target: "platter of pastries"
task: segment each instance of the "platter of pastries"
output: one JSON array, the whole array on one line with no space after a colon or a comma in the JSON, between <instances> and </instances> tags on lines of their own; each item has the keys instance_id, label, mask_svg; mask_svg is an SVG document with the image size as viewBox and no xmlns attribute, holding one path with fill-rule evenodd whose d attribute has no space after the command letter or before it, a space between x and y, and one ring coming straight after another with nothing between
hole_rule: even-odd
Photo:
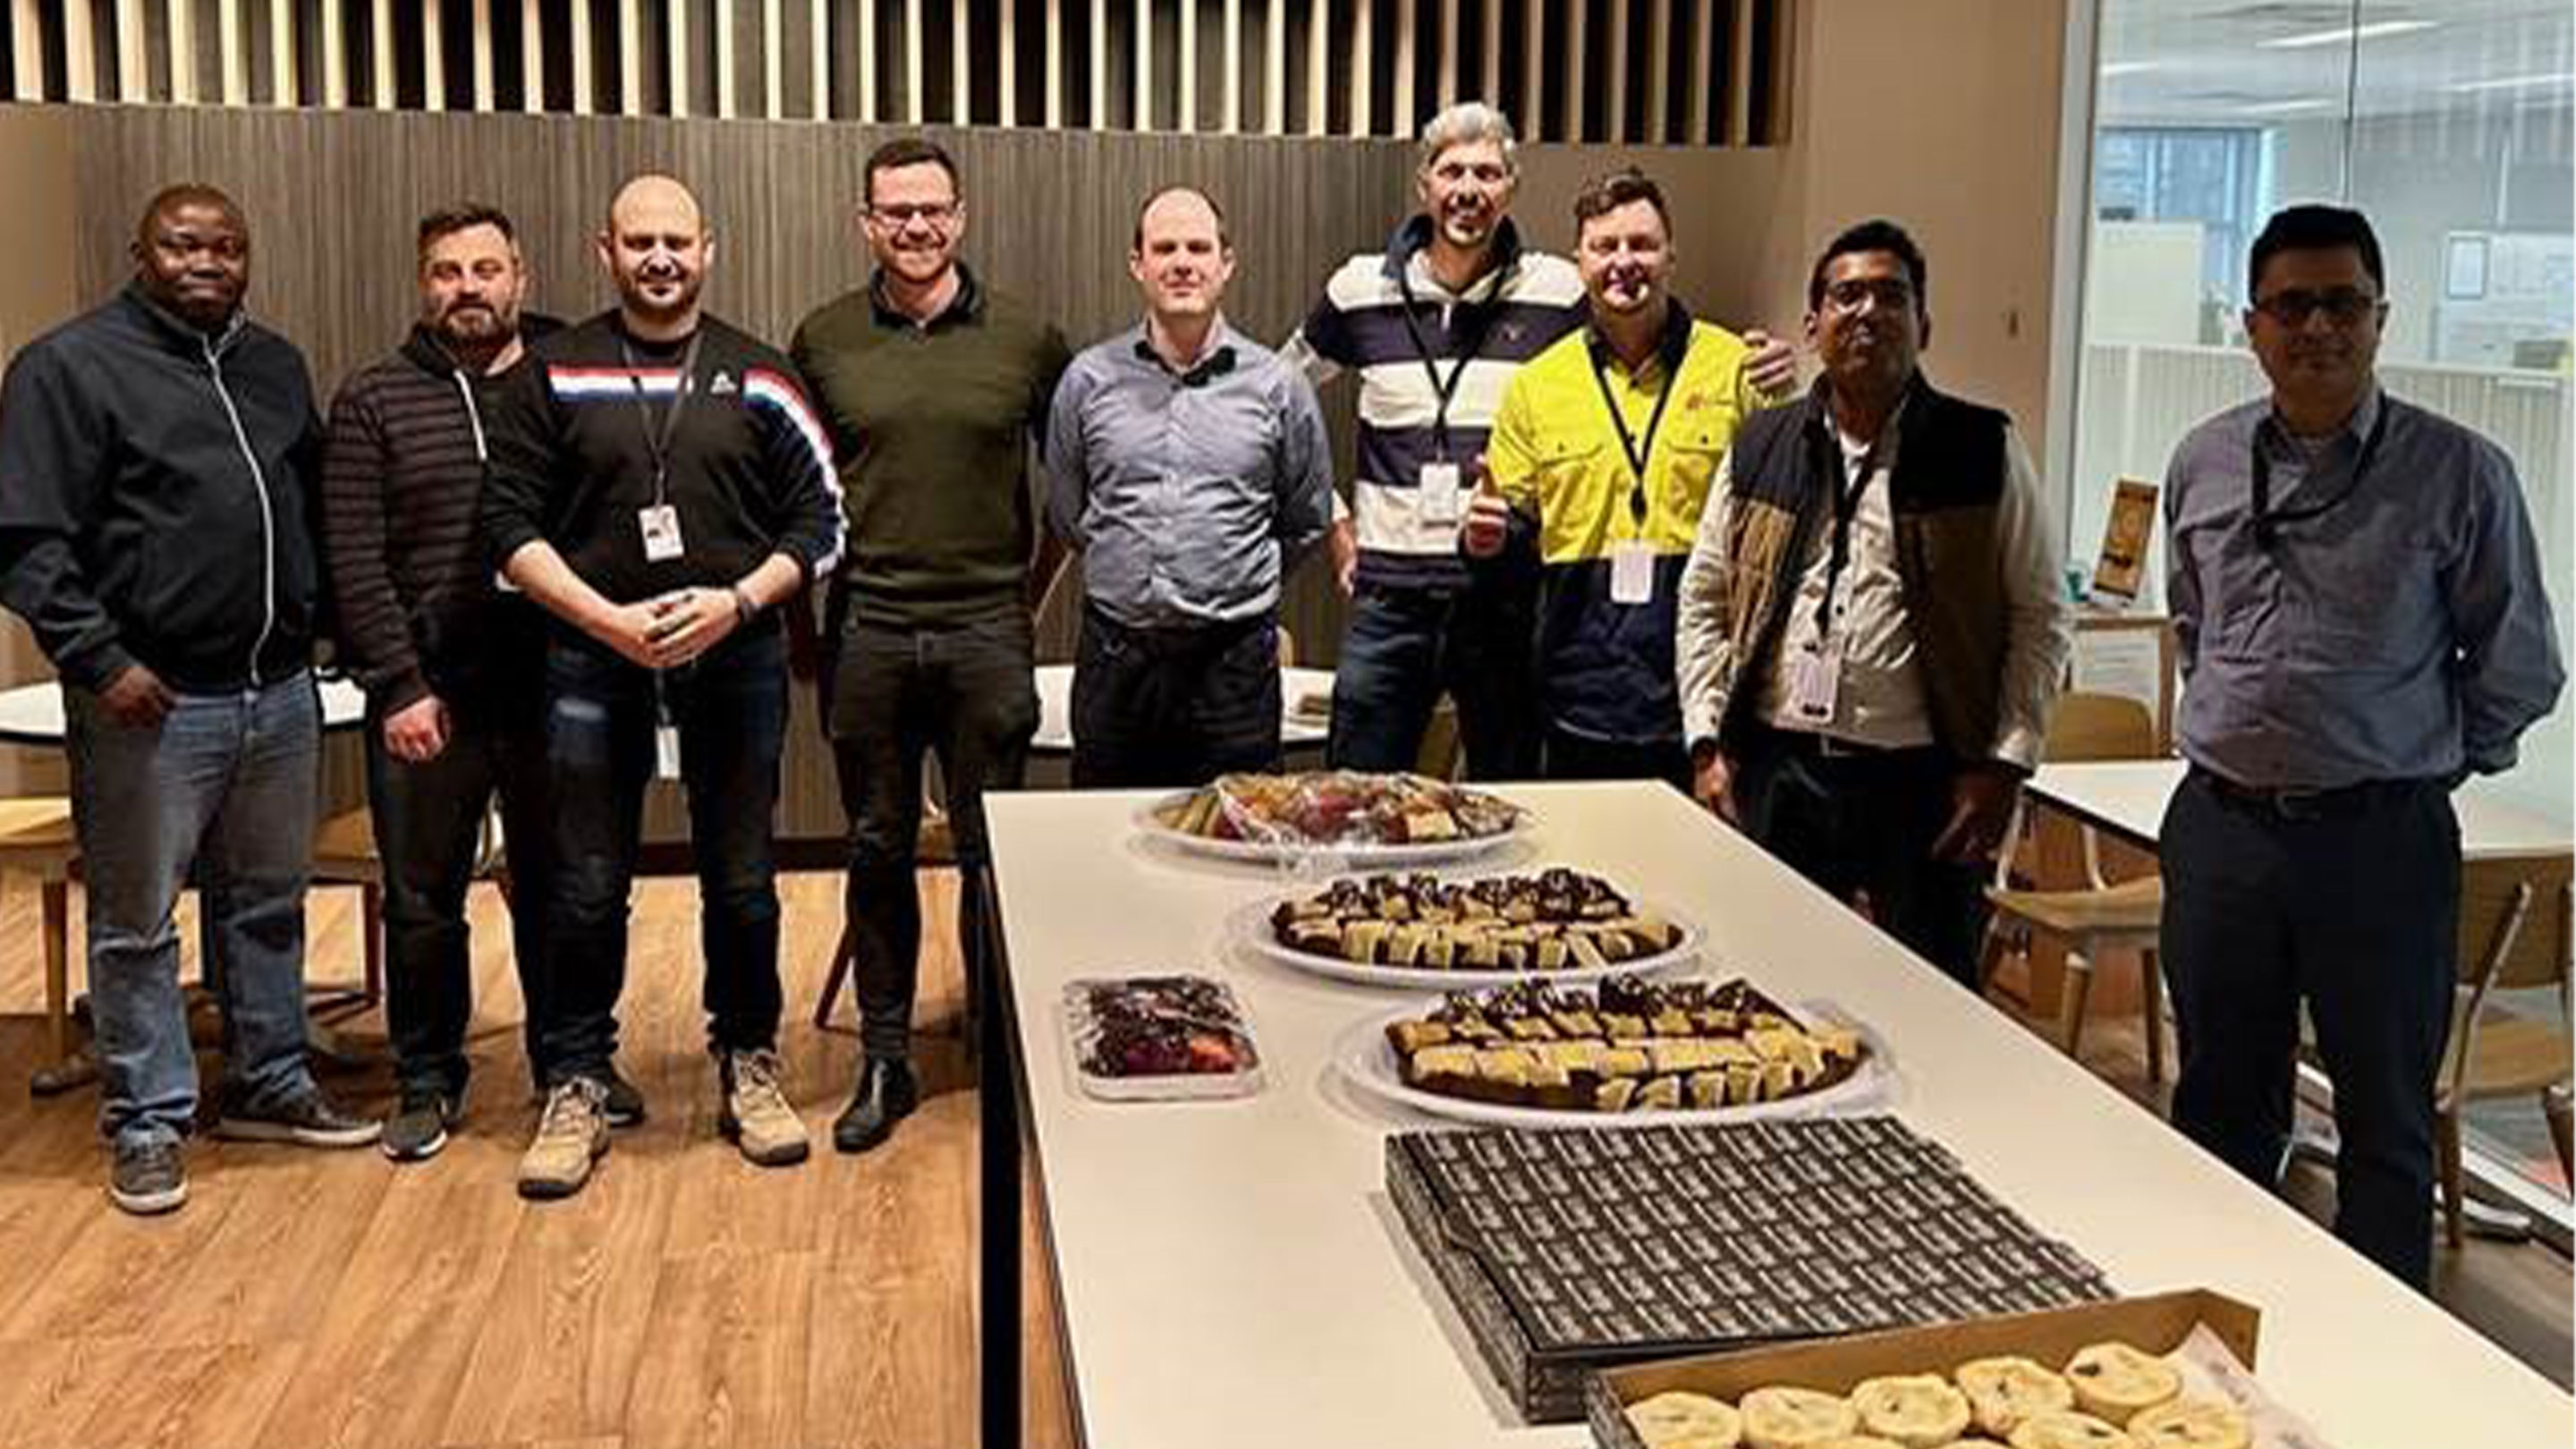
<instances>
[{"instance_id":1,"label":"platter of pastries","mask_svg":"<svg viewBox=\"0 0 2576 1449\"><path fill-rule=\"evenodd\" d=\"M1222 982L1193 974L1083 979L1068 983L1064 995L1064 1020L1077 1081L1086 1094L1110 1100L1175 1100L1246 1095L1258 1090L1262 1081L1261 1061L1247 1019L1231 988Z\"/></svg>"},{"instance_id":2,"label":"platter of pastries","mask_svg":"<svg viewBox=\"0 0 2576 1449\"><path fill-rule=\"evenodd\" d=\"M1308 972L1363 985L1416 989L1497 986L1532 977L1569 982L1658 970L1696 959L1703 935L1698 927L1637 900L1606 879L1561 866L1471 879L1444 879L1421 873L1351 876L1246 908L1235 917L1234 937L1255 955Z\"/></svg>"},{"instance_id":3,"label":"platter of pastries","mask_svg":"<svg viewBox=\"0 0 2576 1449\"><path fill-rule=\"evenodd\" d=\"M1875 1102L1886 1082L1885 1052L1864 1031L1813 1008L1794 1013L1744 981L1654 980L1617 972L1588 987L1533 980L1397 1008L1357 1022L1335 1045L1334 1060L1346 1077L1371 1094L1433 1115L1506 1126L1737 1121L1854 1109Z\"/></svg>"},{"instance_id":4,"label":"platter of pastries","mask_svg":"<svg viewBox=\"0 0 2576 1449\"><path fill-rule=\"evenodd\" d=\"M1202 788L1164 798L1142 811L1137 824L1146 835L1198 853L1239 860L1287 861L1328 854L1361 865L1416 865L1456 859L1491 849L1528 828L1529 813L1499 796L1419 775L1324 771L1280 775L1230 774Z\"/></svg>"}]
</instances>

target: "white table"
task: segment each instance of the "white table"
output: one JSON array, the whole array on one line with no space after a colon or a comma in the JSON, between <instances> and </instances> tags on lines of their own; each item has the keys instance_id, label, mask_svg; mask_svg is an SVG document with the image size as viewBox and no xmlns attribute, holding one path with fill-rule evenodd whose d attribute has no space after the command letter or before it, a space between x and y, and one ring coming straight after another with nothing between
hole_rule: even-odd
<instances>
[{"instance_id":1,"label":"white table","mask_svg":"<svg viewBox=\"0 0 2576 1449\"><path fill-rule=\"evenodd\" d=\"M1198 1446L1589 1446L1582 1426L1521 1427L1384 1198L1382 1140L1408 1121L1351 1092L1327 1067L1328 1045L1354 1020L1396 999L1221 952L1224 917L1284 883L1260 871L1186 860L1143 846L1128 825L1143 794L999 794L987 799L1029 1109L1085 1442L1122 1449ZM2263 1308L2261 1378L2343 1449L2565 1449L2576 1421L2569 1397L2210 1157L1668 790L1642 785L1511 787L1543 819L1534 851L1500 863L1563 861L1600 871L1705 923L1715 959L1787 998L1838 1002L1883 1033L1902 1078L1901 1117L1954 1149L1986 1186L2099 1263L2125 1292L2208 1286ZM1181 969L1222 975L1243 998L1266 1063L1266 1090L1244 1101L1157 1106L1100 1104L1078 1094L1061 1041L1058 1003L1064 982L1079 976Z\"/></svg>"},{"instance_id":2,"label":"white table","mask_svg":"<svg viewBox=\"0 0 2576 1449\"><path fill-rule=\"evenodd\" d=\"M2187 764L2180 760L2043 764L2026 786L2031 795L2147 850L2155 850L2167 802L2185 775ZM2493 780L2475 776L2452 796L2461 829L2463 858L2478 859L2567 851L2576 837L2568 822L2549 818L2511 800Z\"/></svg>"},{"instance_id":3,"label":"white table","mask_svg":"<svg viewBox=\"0 0 2576 1449\"><path fill-rule=\"evenodd\" d=\"M59 680L47 680L0 690L0 742L40 747L62 745L66 731L65 706ZM332 676L319 681L324 730L350 729L363 723L366 709L365 693L354 681Z\"/></svg>"},{"instance_id":4,"label":"white table","mask_svg":"<svg viewBox=\"0 0 2576 1449\"><path fill-rule=\"evenodd\" d=\"M1288 749L1322 746L1329 736L1329 711L1300 710L1301 699L1329 699L1335 676L1332 670L1290 666L1281 669L1282 747ZM1030 745L1033 751L1043 754L1069 754L1073 747L1070 701L1074 666L1067 664L1043 664L1034 671L1040 706L1040 723Z\"/></svg>"}]
</instances>

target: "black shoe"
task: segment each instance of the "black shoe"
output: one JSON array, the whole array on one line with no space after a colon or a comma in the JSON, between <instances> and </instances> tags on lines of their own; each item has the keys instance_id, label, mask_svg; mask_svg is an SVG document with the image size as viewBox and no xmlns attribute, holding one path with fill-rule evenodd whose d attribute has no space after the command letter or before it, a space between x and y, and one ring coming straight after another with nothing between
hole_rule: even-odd
<instances>
[{"instance_id":1,"label":"black shoe","mask_svg":"<svg viewBox=\"0 0 2576 1449\"><path fill-rule=\"evenodd\" d=\"M108 1193L114 1205L133 1215L146 1216L172 1212L184 1204L188 1192L180 1142L166 1138L120 1139L114 1148Z\"/></svg>"},{"instance_id":2,"label":"black shoe","mask_svg":"<svg viewBox=\"0 0 2576 1449\"><path fill-rule=\"evenodd\" d=\"M917 1086L910 1064L901 1058L866 1057L851 1103L835 1121L833 1135L836 1148L843 1153L863 1153L883 1143L891 1134L896 1123L911 1113L917 1105Z\"/></svg>"},{"instance_id":3,"label":"black shoe","mask_svg":"<svg viewBox=\"0 0 2576 1449\"><path fill-rule=\"evenodd\" d=\"M463 1114L461 1096L431 1088L404 1088L396 1113L384 1123L379 1144L386 1157L398 1162L424 1161L436 1155L446 1146L450 1132L461 1123Z\"/></svg>"},{"instance_id":4,"label":"black shoe","mask_svg":"<svg viewBox=\"0 0 2576 1449\"><path fill-rule=\"evenodd\" d=\"M606 1105L609 1127L640 1127L644 1125L644 1094L618 1070L615 1061L608 1064L608 1099Z\"/></svg>"},{"instance_id":5,"label":"black shoe","mask_svg":"<svg viewBox=\"0 0 2576 1449\"><path fill-rule=\"evenodd\" d=\"M228 1089L213 1130L215 1136L236 1140L282 1142L314 1147L347 1148L363 1146L379 1140L382 1123L343 1112L309 1081L296 1087L252 1098Z\"/></svg>"}]
</instances>

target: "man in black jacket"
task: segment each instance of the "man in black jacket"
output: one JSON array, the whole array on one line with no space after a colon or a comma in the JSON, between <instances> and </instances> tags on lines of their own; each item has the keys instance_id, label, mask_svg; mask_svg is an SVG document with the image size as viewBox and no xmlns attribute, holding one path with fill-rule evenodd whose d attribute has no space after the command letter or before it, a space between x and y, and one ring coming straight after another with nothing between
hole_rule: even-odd
<instances>
[{"instance_id":1,"label":"man in black jacket","mask_svg":"<svg viewBox=\"0 0 2576 1449\"><path fill-rule=\"evenodd\" d=\"M340 657L370 697L366 776L377 842L387 873L388 1010L401 1097L380 1144L398 1162L434 1156L461 1117L469 1066L463 1044L474 1004L465 902L487 812L497 791L514 888L509 903L533 1079L543 1081L538 1035L547 824L542 703L545 617L523 599L496 589L472 534L488 450L485 421L530 338L558 325L521 312L528 279L507 215L471 202L429 213L418 227L419 320L400 348L350 377L333 403L322 469L323 551L335 606ZM607 1114L618 1125L641 1119L641 1095L612 1073Z\"/></svg>"},{"instance_id":2,"label":"man in black jacket","mask_svg":"<svg viewBox=\"0 0 2576 1449\"><path fill-rule=\"evenodd\" d=\"M298 350L244 315L251 239L238 207L219 190L183 184L153 198L132 246L136 277L117 297L29 345L10 366L0 400L0 598L26 621L63 679L74 814L86 871L89 968L102 1077L101 1128L113 1146L110 1199L138 1215L175 1210L187 1196L180 1144L195 1120L197 1091L172 918L179 891L191 878L202 887L203 949L229 1018L217 1134L339 1147L374 1141L379 1125L345 1115L320 1092L307 1067L303 1000L304 902L316 809L319 703L308 665L318 594L310 495L318 434L306 368Z\"/></svg>"},{"instance_id":3,"label":"man in black jacket","mask_svg":"<svg viewBox=\"0 0 2576 1449\"><path fill-rule=\"evenodd\" d=\"M621 299L618 308L541 341L505 391L481 506L481 536L510 579L556 618L546 662L547 759L556 801L540 1052L549 1084L548 1106L518 1176L523 1195L558 1198L579 1190L606 1144L606 1098L626 952L627 907L647 780L655 774L683 781L701 890L706 1003L722 1094L718 1128L757 1164L801 1161L809 1139L780 1087L775 1038L782 1007L771 831L787 708L784 641L775 610L838 562L844 530L829 446L783 355L700 311L699 295L714 248L695 197L670 177L642 176L619 192L597 247Z\"/></svg>"}]
</instances>

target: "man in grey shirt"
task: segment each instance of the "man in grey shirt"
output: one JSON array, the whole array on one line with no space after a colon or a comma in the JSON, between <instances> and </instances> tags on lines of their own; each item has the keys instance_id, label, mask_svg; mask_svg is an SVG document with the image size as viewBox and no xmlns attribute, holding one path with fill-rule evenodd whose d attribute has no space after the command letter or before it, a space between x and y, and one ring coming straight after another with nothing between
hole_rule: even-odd
<instances>
[{"instance_id":1,"label":"man in grey shirt","mask_svg":"<svg viewBox=\"0 0 2576 1449\"><path fill-rule=\"evenodd\" d=\"M1149 198L1139 215L1129 264L1147 306L1145 322L1083 351L1064 374L1051 407L1047 454L1050 525L1084 556L1085 606L1073 690L1073 783L1078 787L1194 786L1227 771L1274 768L1281 748L1276 618L1283 574L1330 525L1330 445L1312 389L1294 369L1225 324L1220 303L1235 260L1219 209L1200 192L1174 187Z\"/></svg>"},{"instance_id":2,"label":"man in grey shirt","mask_svg":"<svg viewBox=\"0 0 2576 1449\"><path fill-rule=\"evenodd\" d=\"M2172 1112L2178 1128L2265 1186L2276 1182L2292 1124L2292 1075L2303 1001L2334 1088L2340 1147L2336 1231L2347 1243L2420 1289L2429 1282L2435 1077L2450 1023L2458 906L2458 828L2448 795L2463 777L2510 768L2520 733L2550 710L2565 680L2532 532L2511 462L2490 440L2379 389L2372 368L2387 310L2380 247L2364 216L2338 207L2296 206L2274 215L2253 245L2246 327L2273 394L2204 422L2180 444L2169 469L2170 592L2185 679L2178 742L2191 767L2162 824L2163 947L2178 1020L2182 1064Z\"/></svg>"}]
</instances>

